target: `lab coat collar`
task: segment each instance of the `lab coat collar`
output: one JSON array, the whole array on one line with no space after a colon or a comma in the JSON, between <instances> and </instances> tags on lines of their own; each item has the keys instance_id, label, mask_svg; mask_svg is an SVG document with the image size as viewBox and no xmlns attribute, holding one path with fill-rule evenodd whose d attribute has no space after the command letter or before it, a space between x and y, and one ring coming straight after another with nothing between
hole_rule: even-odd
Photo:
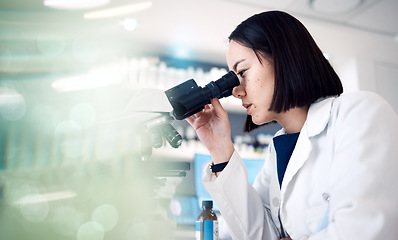
<instances>
[{"instance_id":1,"label":"lab coat collar","mask_svg":"<svg viewBox=\"0 0 398 240\"><path fill-rule=\"evenodd\" d=\"M309 111L307 115L307 119L300 133L300 135L297 141L296 147L293 152L284 176L281 188L282 198L283 199L284 192L285 192L289 183L293 178L294 176L304 164L307 160L312 150L312 146L310 138L315 136L321 133L326 127L329 121L331 113L332 105L335 97L328 98L322 99L310 105ZM277 133L282 134L286 131L282 130Z\"/></svg>"},{"instance_id":2,"label":"lab coat collar","mask_svg":"<svg viewBox=\"0 0 398 240\"><path fill-rule=\"evenodd\" d=\"M307 115L307 118L300 132L306 131L308 137L312 137L317 135L323 131L327 125L329 121L331 113L332 105L335 97L330 97L326 98L322 98L311 104ZM284 127L276 133L274 137L281 135L286 134Z\"/></svg>"},{"instance_id":3,"label":"lab coat collar","mask_svg":"<svg viewBox=\"0 0 398 240\"><path fill-rule=\"evenodd\" d=\"M305 130L307 131L308 137L312 137L317 135L321 133L326 127L330 119L331 111L333 103L335 97L331 97L327 98L324 98L319 100L311 105L308 112L307 117L307 119L303 127L302 131Z\"/></svg>"}]
</instances>

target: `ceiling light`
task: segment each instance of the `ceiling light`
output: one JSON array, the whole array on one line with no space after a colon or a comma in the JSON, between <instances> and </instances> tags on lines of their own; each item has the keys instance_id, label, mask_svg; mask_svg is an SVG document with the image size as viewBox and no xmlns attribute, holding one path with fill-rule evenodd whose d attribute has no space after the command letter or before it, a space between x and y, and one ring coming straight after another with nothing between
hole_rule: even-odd
<instances>
[{"instance_id":1,"label":"ceiling light","mask_svg":"<svg viewBox=\"0 0 398 240\"><path fill-rule=\"evenodd\" d=\"M122 21L121 20L121 24L126 31L133 31L138 27L138 23L137 20L131 18L127 18Z\"/></svg>"},{"instance_id":2,"label":"ceiling light","mask_svg":"<svg viewBox=\"0 0 398 240\"><path fill-rule=\"evenodd\" d=\"M34 194L25 196L14 202L14 204L20 205L29 204L36 204L34 203L53 201L67 199L76 197L78 195L74 192L70 191L61 191L59 192L53 192L41 194Z\"/></svg>"},{"instance_id":3,"label":"ceiling light","mask_svg":"<svg viewBox=\"0 0 398 240\"><path fill-rule=\"evenodd\" d=\"M45 0L44 3L45 6L57 9L77 10L94 8L96 7L100 7L109 4L110 0Z\"/></svg>"},{"instance_id":4,"label":"ceiling light","mask_svg":"<svg viewBox=\"0 0 398 240\"><path fill-rule=\"evenodd\" d=\"M363 0L312 0L311 3L312 8L317 11L322 13L331 14L336 14L345 13L354 9L358 7L362 4Z\"/></svg>"},{"instance_id":5,"label":"ceiling light","mask_svg":"<svg viewBox=\"0 0 398 240\"><path fill-rule=\"evenodd\" d=\"M107 18L121 16L126 15L144 10L152 6L152 2L142 2L138 3L111 8L95 11L89 12L85 14L84 13L84 18L87 19L92 19Z\"/></svg>"}]
</instances>

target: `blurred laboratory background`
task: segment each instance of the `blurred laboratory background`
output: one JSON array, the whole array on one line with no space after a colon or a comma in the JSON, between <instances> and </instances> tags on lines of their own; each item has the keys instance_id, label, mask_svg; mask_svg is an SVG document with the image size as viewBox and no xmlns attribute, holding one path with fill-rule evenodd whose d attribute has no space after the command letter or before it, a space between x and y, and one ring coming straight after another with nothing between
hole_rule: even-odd
<instances>
[{"instance_id":1,"label":"blurred laboratory background","mask_svg":"<svg viewBox=\"0 0 398 240\"><path fill-rule=\"evenodd\" d=\"M228 71L225 58L228 34L243 20L256 13L275 9L289 12L304 23L342 79L345 93L360 90L372 91L384 96L398 113L398 1L392 0L140 0L1 0L0 5L0 240L48 239L69 240L195 239L195 222L202 200L212 199L200 183L210 157L186 121L168 121L182 136L183 141L180 147L174 148L165 141L162 147L144 151L143 137L149 132L148 122L158 117L159 113L130 111L132 106L150 110L168 103L159 100L155 106L145 101L132 101L138 92L155 89L164 91L193 77L200 87L219 78ZM221 100L230 117L234 143L248 167L249 181L253 182L266 157L268 143L280 126L276 124L269 124L249 134L241 131L247 115L240 102L231 97Z\"/></svg>"}]
</instances>

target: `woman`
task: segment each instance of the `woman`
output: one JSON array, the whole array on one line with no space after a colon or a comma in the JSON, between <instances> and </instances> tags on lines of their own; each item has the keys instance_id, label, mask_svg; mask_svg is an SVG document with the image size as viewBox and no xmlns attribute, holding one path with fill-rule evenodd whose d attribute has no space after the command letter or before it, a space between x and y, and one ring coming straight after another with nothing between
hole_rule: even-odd
<instances>
[{"instance_id":1,"label":"woman","mask_svg":"<svg viewBox=\"0 0 398 240\"><path fill-rule=\"evenodd\" d=\"M242 104L247 110L248 117L244 129L249 131L275 120L283 127L276 134L269 148L269 154L264 166L252 186L248 183L245 165L233 145L230 134L230 127L227 114L217 99L211 99L211 105L187 120L196 131L200 139L209 151L213 162L203 181L228 225L233 239L362 239L398 239L398 189L390 184L398 183L396 171L398 167L398 117L387 103L376 94L361 92L342 95L343 90L340 80L304 26L295 18L285 12L273 11L254 15L243 22L230 34L227 55L227 66L237 74L241 84L233 89L233 96L242 100Z\"/></svg>"}]
</instances>

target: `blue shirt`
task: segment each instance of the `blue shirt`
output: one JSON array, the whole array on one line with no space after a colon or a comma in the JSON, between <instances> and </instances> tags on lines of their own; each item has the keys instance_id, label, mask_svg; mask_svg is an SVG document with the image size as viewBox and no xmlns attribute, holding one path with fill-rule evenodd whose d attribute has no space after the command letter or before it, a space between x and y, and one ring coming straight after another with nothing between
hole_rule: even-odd
<instances>
[{"instance_id":1,"label":"blue shirt","mask_svg":"<svg viewBox=\"0 0 398 240\"><path fill-rule=\"evenodd\" d=\"M279 183L280 188L281 187L282 181L289 161L296 144L297 140L299 136L300 132L297 133L280 135L273 138L274 147L276 152L277 164L277 171Z\"/></svg>"}]
</instances>

